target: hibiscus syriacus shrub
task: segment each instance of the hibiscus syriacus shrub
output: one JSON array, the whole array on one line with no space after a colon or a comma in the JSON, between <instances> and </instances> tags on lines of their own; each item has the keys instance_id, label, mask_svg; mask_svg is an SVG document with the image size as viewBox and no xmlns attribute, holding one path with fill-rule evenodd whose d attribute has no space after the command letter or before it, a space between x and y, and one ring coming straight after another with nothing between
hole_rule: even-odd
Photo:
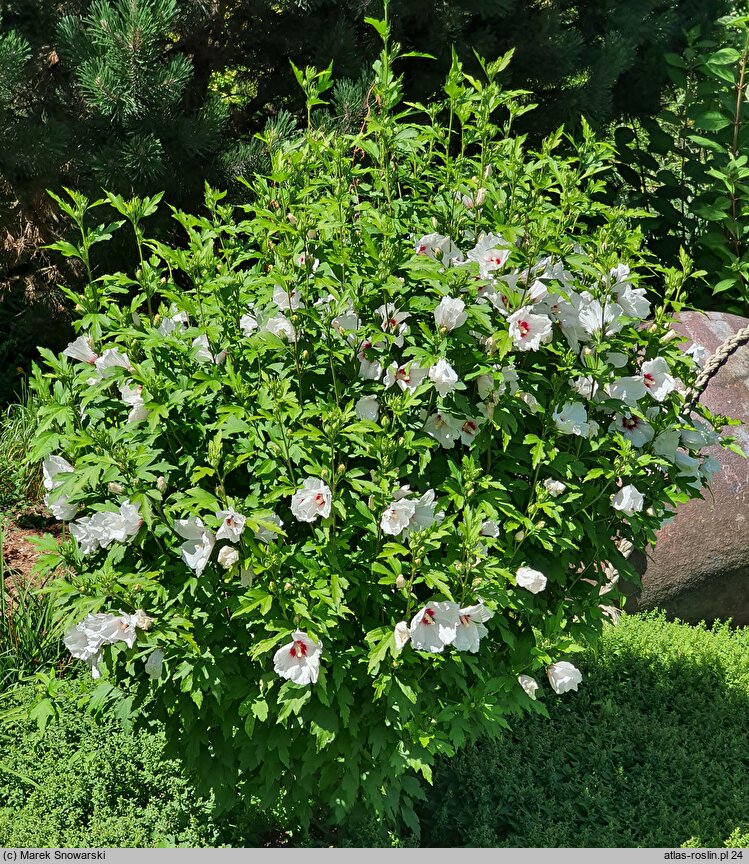
<instances>
[{"instance_id":1,"label":"hibiscus syriacus shrub","mask_svg":"<svg viewBox=\"0 0 749 864\"><path fill-rule=\"evenodd\" d=\"M618 571L631 575L625 551L645 545L678 502L694 497L716 466L700 449L716 442L725 419L684 412L684 394L699 369L699 349L684 354L668 322L686 272L645 270L627 215L596 203L611 153L586 130L578 143L560 133L532 152L511 131L524 94L503 91L497 77L507 60L485 65L485 81L474 81L453 65L443 102L403 109L387 46L375 70L370 111L360 134L332 136L321 125L272 150L272 172L249 183L246 205L235 207L209 189L203 215L174 214L185 240L175 248L148 239L143 221L157 203L108 198L124 219L91 231L85 227L97 207L76 196L69 209L90 241L132 223L141 261L132 274L96 275L80 298L79 336L34 379L44 406L35 451L44 461L48 506L69 526L62 543L47 542L45 565L61 573L53 586L65 620L65 643L101 680L99 702L113 686L137 717L165 725L170 746L223 802L240 788L270 804L278 798L298 823L362 812L416 824L413 806L437 756L449 756L468 739L500 732L511 717L581 685L573 654L596 641L606 615L615 615ZM660 288L663 301L655 309L639 284L647 273ZM313 106L321 78L308 69L302 79ZM90 260L92 242L62 250Z\"/></svg>"}]
</instances>

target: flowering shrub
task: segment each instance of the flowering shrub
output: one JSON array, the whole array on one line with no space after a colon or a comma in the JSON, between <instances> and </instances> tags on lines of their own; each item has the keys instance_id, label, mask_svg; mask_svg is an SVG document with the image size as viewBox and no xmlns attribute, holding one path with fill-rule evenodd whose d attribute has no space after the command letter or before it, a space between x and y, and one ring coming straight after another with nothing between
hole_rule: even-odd
<instances>
[{"instance_id":1,"label":"flowering shrub","mask_svg":"<svg viewBox=\"0 0 749 864\"><path fill-rule=\"evenodd\" d=\"M49 507L70 525L69 538L47 547L46 566L66 568L55 584L71 652L119 687L132 709L166 725L172 746L223 802L241 787L271 804L279 794L300 823L362 811L416 823L412 807L437 755L450 755L470 737L500 732L513 712L542 709L542 695L577 689L583 678L569 658L596 639L616 597L616 572L629 574L625 549L646 544L676 503L697 495L716 464L699 453L726 419L682 415L683 393L700 367L680 349L664 304L654 313L642 287L638 241L624 215L595 203L609 154L587 131L580 144L558 135L532 153L510 131L524 94L503 92L496 78L509 58L485 66L486 81L473 81L454 65L443 102L402 111L384 22L374 22L385 38L367 123L359 135L330 137L315 128L274 152L272 174L252 182L250 203L236 210L208 189L206 215L174 214L186 234L183 249L148 240L142 224L156 202L108 200L133 226L142 262L134 273L93 278L80 303L80 336L34 380L45 406L35 451L44 461ZM89 203L75 195L70 211L83 227L83 245L62 250L88 259L91 243L125 223L87 230ZM666 304L677 304L685 272L661 272ZM315 70L307 70L302 81L312 106L320 97Z\"/></svg>"}]
</instances>

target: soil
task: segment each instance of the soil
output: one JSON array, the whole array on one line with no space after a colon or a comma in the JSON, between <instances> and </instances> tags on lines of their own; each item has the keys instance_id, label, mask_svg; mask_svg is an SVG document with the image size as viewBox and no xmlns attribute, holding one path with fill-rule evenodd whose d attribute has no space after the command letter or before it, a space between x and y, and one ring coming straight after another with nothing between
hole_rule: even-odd
<instances>
[{"instance_id":1,"label":"soil","mask_svg":"<svg viewBox=\"0 0 749 864\"><path fill-rule=\"evenodd\" d=\"M41 538L48 533L56 537L61 535L61 525L42 510L38 512L31 511L6 525L2 534L2 568L5 579L6 590L12 597L17 591L17 586L33 583L42 584L41 576L32 572L39 556L38 550L29 542L31 538Z\"/></svg>"}]
</instances>

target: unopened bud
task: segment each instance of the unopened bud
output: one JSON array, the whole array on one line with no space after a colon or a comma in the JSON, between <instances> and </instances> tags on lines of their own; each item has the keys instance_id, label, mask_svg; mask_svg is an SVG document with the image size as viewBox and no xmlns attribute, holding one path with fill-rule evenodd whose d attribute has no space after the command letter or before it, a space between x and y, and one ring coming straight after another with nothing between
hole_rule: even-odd
<instances>
[{"instance_id":1,"label":"unopened bud","mask_svg":"<svg viewBox=\"0 0 749 864\"><path fill-rule=\"evenodd\" d=\"M395 584L397 589L400 590L404 588L406 584L406 581L403 575L398 575Z\"/></svg>"},{"instance_id":2,"label":"unopened bud","mask_svg":"<svg viewBox=\"0 0 749 864\"><path fill-rule=\"evenodd\" d=\"M166 487L166 481L164 475L157 477L156 483L156 487L158 491L163 491Z\"/></svg>"},{"instance_id":3,"label":"unopened bud","mask_svg":"<svg viewBox=\"0 0 749 864\"><path fill-rule=\"evenodd\" d=\"M650 326L646 328L647 332L654 333L659 329L657 323L653 322Z\"/></svg>"},{"instance_id":4,"label":"unopened bud","mask_svg":"<svg viewBox=\"0 0 749 864\"><path fill-rule=\"evenodd\" d=\"M149 616L141 609L137 609L135 613L135 627L147 631L151 629L155 620L153 617Z\"/></svg>"},{"instance_id":5,"label":"unopened bud","mask_svg":"<svg viewBox=\"0 0 749 864\"><path fill-rule=\"evenodd\" d=\"M239 560L239 551L232 546L228 545L222 547L219 552L217 558L218 563L225 569L228 570L232 568Z\"/></svg>"},{"instance_id":6,"label":"unopened bud","mask_svg":"<svg viewBox=\"0 0 749 864\"><path fill-rule=\"evenodd\" d=\"M215 365L223 365L225 361L227 356L227 351L223 349L220 353L215 356Z\"/></svg>"},{"instance_id":7,"label":"unopened bud","mask_svg":"<svg viewBox=\"0 0 749 864\"><path fill-rule=\"evenodd\" d=\"M375 505L374 498L373 496L370 496L368 500L368 509L373 510Z\"/></svg>"},{"instance_id":8,"label":"unopened bud","mask_svg":"<svg viewBox=\"0 0 749 864\"><path fill-rule=\"evenodd\" d=\"M672 329L670 329L662 336L661 341L663 343L667 343L675 339L679 338L679 333Z\"/></svg>"},{"instance_id":9,"label":"unopened bud","mask_svg":"<svg viewBox=\"0 0 749 864\"><path fill-rule=\"evenodd\" d=\"M586 357L588 357L593 356L594 352L593 349L588 346L586 346L582 349L581 354L581 356Z\"/></svg>"},{"instance_id":10,"label":"unopened bud","mask_svg":"<svg viewBox=\"0 0 749 864\"><path fill-rule=\"evenodd\" d=\"M275 583L272 579L270 582L269 580L268 587L269 591L273 591L275 588Z\"/></svg>"},{"instance_id":11,"label":"unopened bud","mask_svg":"<svg viewBox=\"0 0 749 864\"><path fill-rule=\"evenodd\" d=\"M413 562L415 567L420 567L422 563L422 559L418 556Z\"/></svg>"},{"instance_id":12,"label":"unopened bud","mask_svg":"<svg viewBox=\"0 0 749 864\"><path fill-rule=\"evenodd\" d=\"M525 533L522 529L515 534L515 540L517 543L521 543L524 539L525 537Z\"/></svg>"},{"instance_id":13,"label":"unopened bud","mask_svg":"<svg viewBox=\"0 0 749 864\"><path fill-rule=\"evenodd\" d=\"M287 581L284 585L284 591L289 592L293 590L293 586L292 583Z\"/></svg>"},{"instance_id":14,"label":"unopened bud","mask_svg":"<svg viewBox=\"0 0 749 864\"><path fill-rule=\"evenodd\" d=\"M439 331L441 335L445 335L448 331L448 329L447 327L443 325L444 326L440 326Z\"/></svg>"},{"instance_id":15,"label":"unopened bud","mask_svg":"<svg viewBox=\"0 0 749 864\"><path fill-rule=\"evenodd\" d=\"M297 219L292 213L288 213L287 215L287 219L289 223L295 226L299 223Z\"/></svg>"},{"instance_id":16,"label":"unopened bud","mask_svg":"<svg viewBox=\"0 0 749 864\"><path fill-rule=\"evenodd\" d=\"M483 584L483 580L481 578L477 577L472 582L472 587L475 588L479 588Z\"/></svg>"},{"instance_id":17,"label":"unopened bud","mask_svg":"<svg viewBox=\"0 0 749 864\"><path fill-rule=\"evenodd\" d=\"M345 473L346 469L346 466L342 463L337 466L337 474L341 474Z\"/></svg>"},{"instance_id":18,"label":"unopened bud","mask_svg":"<svg viewBox=\"0 0 749 864\"><path fill-rule=\"evenodd\" d=\"M317 236L317 231L314 229L310 229L307 233L308 240L309 239L315 239Z\"/></svg>"},{"instance_id":19,"label":"unopened bud","mask_svg":"<svg viewBox=\"0 0 749 864\"><path fill-rule=\"evenodd\" d=\"M492 175L493 171L493 166L490 164L485 167L484 172L484 178L488 178Z\"/></svg>"},{"instance_id":20,"label":"unopened bud","mask_svg":"<svg viewBox=\"0 0 749 864\"><path fill-rule=\"evenodd\" d=\"M141 325L141 319L139 314L137 310L133 310L132 315L132 320L135 327L140 327Z\"/></svg>"},{"instance_id":21,"label":"unopened bud","mask_svg":"<svg viewBox=\"0 0 749 864\"><path fill-rule=\"evenodd\" d=\"M110 482L108 485L108 491L112 494L122 494L124 491L124 487L120 483L114 482Z\"/></svg>"},{"instance_id":22,"label":"unopened bud","mask_svg":"<svg viewBox=\"0 0 749 864\"><path fill-rule=\"evenodd\" d=\"M307 349L304 349L301 355L302 359L306 361L309 357L309 353Z\"/></svg>"}]
</instances>

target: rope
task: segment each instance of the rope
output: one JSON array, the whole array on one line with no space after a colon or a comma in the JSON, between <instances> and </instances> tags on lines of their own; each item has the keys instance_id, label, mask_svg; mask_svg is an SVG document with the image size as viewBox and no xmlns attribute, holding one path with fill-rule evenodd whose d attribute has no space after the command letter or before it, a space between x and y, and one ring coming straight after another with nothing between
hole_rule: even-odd
<instances>
[{"instance_id":1,"label":"rope","mask_svg":"<svg viewBox=\"0 0 749 864\"><path fill-rule=\"evenodd\" d=\"M698 376L693 386L686 394L687 398L685 405L685 416L693 410L710 381L725 364L730 357L741 347L749 343L749 325L748 325L721 344L711 356L705 367Z\"/></svg>"}]
</instances>

